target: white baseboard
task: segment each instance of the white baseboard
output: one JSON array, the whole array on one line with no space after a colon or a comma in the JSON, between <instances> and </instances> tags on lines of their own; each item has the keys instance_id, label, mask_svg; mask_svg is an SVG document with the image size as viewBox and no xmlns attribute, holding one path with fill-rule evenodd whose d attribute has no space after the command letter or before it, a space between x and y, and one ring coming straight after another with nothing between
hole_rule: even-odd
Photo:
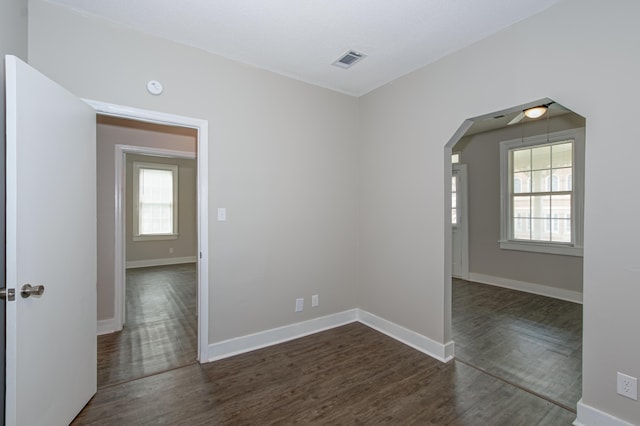
<instances>
[{"instance_id":1,"label":"white baseboard","mask_svg":"<svg viewBox=\"0 0 640 426\"><path fill-rule=\"evenodd\" d=\"M394 339L443 362L447 362L454 358L454 342L450 342L443 344L437 342L425 336L363 310L359 310L359 316L358 320L362 323Z\"/></svg>"},{"instance_id":2,"label":"white baseboard","mask_svg":"<svg viewBox=\"0 0 640 426\"><path fill-rule=\"evenodd\" d=\"M208 361L214 361L262 348L281 343L340 326L357 321L357 309L350 310L302 322L289 325L215 343L209 345L208 356Z\"/></svg>"},{"instance_id":3,"label":"white baseboard","mask_svg":"<svg viewBox=\"0 0 640 426\"><path fill-rule=\"evenodd\" d=\"M577 417L573 424L575 426L633 426L633 424L625 421L588 405L584 404L581 399L577 404Z\"/></svg>"},{"instance_id":4,"label":"white baseboard","mask_svg":"<svg viewBox=\"0 0 640 426\"><path fill-rule=\"evenodd\" d=\"M122 328L118 328L115 318L109 318L111 319L99 320L97 322L97 335L109 334L120 330Z\"/></svg>"},{"instance_id":5,"label":"white baseboard","mask_svg":"<svg viewBox=\"0 0 640 426\"><path fill-rule=\"evenodd\" d=\"M193 263L197 262L197 256L189 256L185 257L180 257L159 259L155 259L134 261L126 261L126 269L156 266L161 266L179 264L189 263Z\"/></svg>"},{"instance_id":6,"label":"white baseboard","mask_svg":"<svg viewBox=\"0 0 640 426\"><path fill-rule=\"evenodd\" d=\"M492 285L496 286L535 294L572 302L582 304L583 302L583 293L539 284L520 281L471 272L469 275L469 281Z\"/></svg>"},{"instance_id":7,"label":"white baseboard","mask_svg":"<svg viewBox=\"0 0 640 426\"><path fill-rule=\"evenodd\" d=\"M441 344L415 332L384 319L359 309L353 309L347 311L273 329L212 344L208 347L208 361L214 361L262 348L281 343L333 328L358 321L386 335L443 362L451 360L454 355L454 343Z\"/></svg>"}]
</instances>

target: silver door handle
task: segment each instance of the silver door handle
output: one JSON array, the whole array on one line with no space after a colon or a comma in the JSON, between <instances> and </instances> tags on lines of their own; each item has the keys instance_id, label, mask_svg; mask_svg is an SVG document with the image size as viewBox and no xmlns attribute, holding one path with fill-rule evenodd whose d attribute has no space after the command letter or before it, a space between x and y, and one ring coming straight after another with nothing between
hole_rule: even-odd
<instances>
[{"instance_id":1,"label":"silver door handle","mask_svg":"<svg viewBox=\"0 0 640 426\"><path fill-rule=\"evenodd\" d=\"M5 299L9 301L14 301L15 299L15 289L11 288L1 288L0 291L0 299Z\"/></svg>"},{"instance_id":2,"label":"silver door handle","mask_svg":"<svg viewBox=\"0 0 640 426\"><path fill-rule=\"evenodd\" d=\"M41 285L33 286L29 284L25 284L21 289L21 295L23 298L27 298L31 296L31 295L36 296L41 296L44 292L45 289L43 285Z\"/></svg>"}]
</instances>

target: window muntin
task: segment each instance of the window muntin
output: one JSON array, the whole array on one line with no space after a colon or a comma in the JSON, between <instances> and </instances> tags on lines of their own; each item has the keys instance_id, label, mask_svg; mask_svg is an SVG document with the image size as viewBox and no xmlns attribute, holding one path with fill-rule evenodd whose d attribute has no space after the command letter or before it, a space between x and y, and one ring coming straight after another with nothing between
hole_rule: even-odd
<instances>
[{"instance_id":1,"label":"window muntin","mask_svg":"<svg viewBox=\"0 0 640 426\"><path fill-rule=\"evenodd\" d=\"M509 171L511 184L510 199L511 209L510 222L510 240L540 241L563 243L573 243L570 221L573 209L572 196L573 198L572 185L568 185L567 176L572 176L574 140L566 140L553 143L521 148L509 148ZM568 224L564 224L560 233L559 216L567 217ZM526 230L521 225L522 220L530 223Z\"/></svg>"},{"instance_id":2,"label":"window muntin","mask_svg":"<svg viewBox=\"0 0 640 426\"><path fill-rule=\"evenodd\" d=\"M538 136L516 139L502 142L500 147L501 165L501 215L500 248L507 249L577 256L582 256L582 223L584 172L584 129L573 129Z\"/></svg>"},{"instance_id":3,"label":"window muntin","mask_svg":"<svg viewBox=\"0 0 640 426\"><path fill-rule=\"evenodd\" d=\"M178 169L177 165L150 163L134 162L133 166L134 172L134 240L138 241L150 239L174 239L177 235L177 218L178 206L177 189Z\"/></svg>"}]
</instances>

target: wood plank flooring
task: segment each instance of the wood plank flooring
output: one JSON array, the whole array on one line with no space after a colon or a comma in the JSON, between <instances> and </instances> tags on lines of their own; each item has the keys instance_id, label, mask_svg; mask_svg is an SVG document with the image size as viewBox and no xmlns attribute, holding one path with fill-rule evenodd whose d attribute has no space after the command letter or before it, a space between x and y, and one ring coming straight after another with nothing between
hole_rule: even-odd
<instances>
[{"instance_id":1,"label":"wood plank flooring","mask_svg":"<svg viewBox=\"0 0 640 426\"><path fill-rule=\"evenodd\" d=\"M452 298L452 320L456 359L543 396L574 410L581 395L582 365L582 306L578 304L503 288L453 279Z\"/></svg>"},{"instance_id":2,"label":"wood plank flooring","mask_svg":"<svg viewBox=\"0 0 640 426\"><path fill-rule=\"evenodd\" d=\"M207 364L195 364L156 375L101 389L74 421L73 425L136 425L159 424L184 425L268 425L278 424L385 425L417 424L422 425L572 425L574 414L558 406L464 364L453 361L444 364L359 323L344 326L281 344Z\"/></svg>"},{"instance_id":3,"label":"wood plank flooring","mask_svg":"<svg viewBox=\"0 0 640 426\"><path fill-rule=\"evenodd\" d=\"M123 332L99 337L99 391L74 421L73 425L138 425L159 424L192 425L350 424L393 425L403 424L436 425L570 425L576 416L571 410L580 394L581 352L581 307L508 290L456 281L453 288L453 321L457 360L444 364L359 323L355 323L264 349L203 365L194 363L196 352L196 290L194 265L129 270L127 286L127 326ZM506 355L515 355L522 363L504 360ZM536 359L541 361L537 367L531 365Z\"/></svg>"},{"instance_id":4,"label":"wood plank flooring","mask_svg":"<svg viewBox=\"0 0 640 426\"><path fill-rule=\"evenodd\" d=\"M195 264L177 265L129 269L126 275L126 322L123 331L98 337L98 388L119 383L190 364L195 362L197 347L197 323L196 316L197 290L196 269Z\"/></svg>"}]
</instances>

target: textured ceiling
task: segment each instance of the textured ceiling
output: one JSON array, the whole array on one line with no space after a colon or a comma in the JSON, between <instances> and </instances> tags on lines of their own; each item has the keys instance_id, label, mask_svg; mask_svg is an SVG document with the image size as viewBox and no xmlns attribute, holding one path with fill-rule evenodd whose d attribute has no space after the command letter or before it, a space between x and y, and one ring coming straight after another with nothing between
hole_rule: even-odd
<instances>
[{"instance_id":1,"label":"textured ceiling","mask_svg":"<svg viewBox=\"0 0 640 426\"><path fill-rule=\"evenodd\" d=\"M203 50L316 85L356 96L362 95L386 83L486 37L551 6L561 0L295 0L48 0L51 2L105 18L143 32L199 48ZM369 56L348 70L330 65L350 48Z\"/></svg>"}]
</instances>

